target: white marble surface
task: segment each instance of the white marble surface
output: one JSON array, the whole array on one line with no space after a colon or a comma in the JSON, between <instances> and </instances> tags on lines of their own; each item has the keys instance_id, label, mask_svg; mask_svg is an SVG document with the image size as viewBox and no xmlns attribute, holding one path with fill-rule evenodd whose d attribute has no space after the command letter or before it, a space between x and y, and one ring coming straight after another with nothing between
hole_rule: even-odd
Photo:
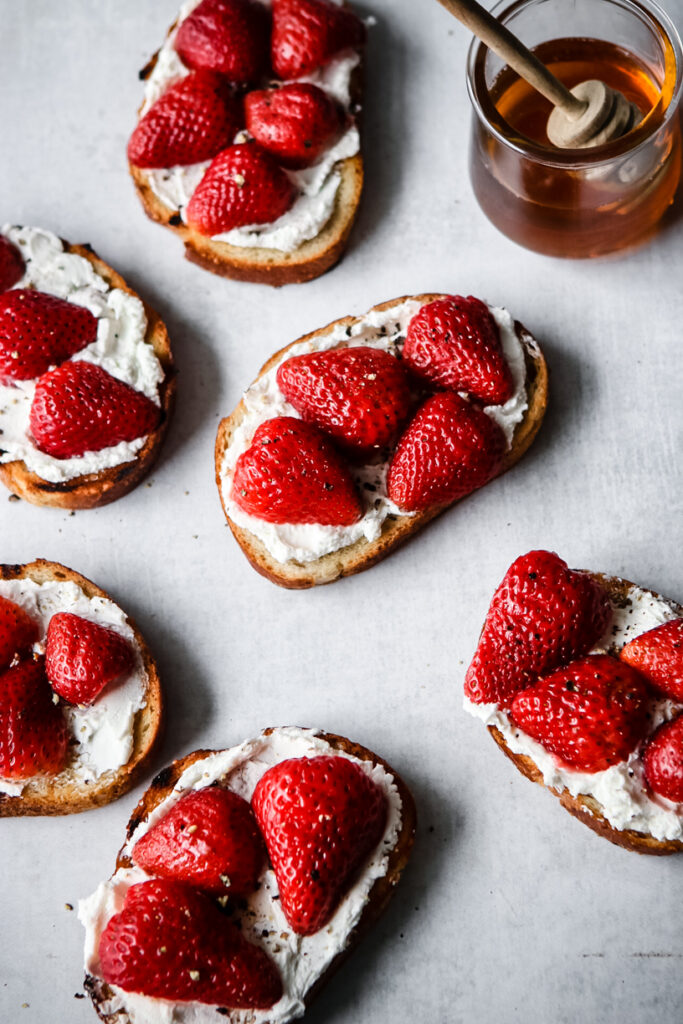
<instances>
[{"instance_id":1,"label":"white marble surface","mask_svg":"<svg viewBox=\"0 0 683 1024\"><path fill-rule=\"evenodd\" d=\"M476 208L465 172L468 111L463 68L467 36L432 0L364 0L362 10L378 17L370 35L365 122L368 189L346 261L316 283L277 290L223 281L185 262L177 239L144 218L126 174L124 151L141 93L137 74L175 14L175 0L0 0L2 143L0 150L0 219L47 226L73 241L89 241L159 309L169 325L181 376L177 414L160 463L150 483L107 509L70 515L0 499L1 560L58 559L94 578L137 618L159 659L168 701L168 730L155 768L198 746L234 744L269 724L312 724L343 733L379 751L406 777L418 800L421 821L413 862L386 916L308 1014L309 1024L394 1024L401 1021L652 1024L679 1020L683 950L679 911L683 858L641 859L600 840L514 771L480 727L461 712L461 681L493 589L516 554L540 545L558 550L572 565L621 574L681 600L683 253L680 200L652 245L617 260L568 263L528 254L498 235ZM551 407L541 436L522 465L432 524L404 550L363 575L308 593L281 591L252 572L223 521L213 478L212 453L216 426L270 352L310 329L393 296L428 290L474 293L509 307L543 341L552 372ZM74 903L110 871L138 790L108 808L69 818L5 820L0 826L0 1019L10 1024L94 1021L90 1003L73 999L81 986L81 927L64 903ZM666 0L671 15L683 24L683 0Z\"/></svg>"}]
</instances>

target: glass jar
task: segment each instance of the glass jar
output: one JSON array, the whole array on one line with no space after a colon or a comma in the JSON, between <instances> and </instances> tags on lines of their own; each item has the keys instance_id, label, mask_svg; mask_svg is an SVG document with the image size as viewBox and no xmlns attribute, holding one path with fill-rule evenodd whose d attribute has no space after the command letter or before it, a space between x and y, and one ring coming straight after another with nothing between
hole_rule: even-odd
<instances>
[{"instance_id":1,"label":"glass jar","mask_svg":"<svg viewBox=\"0 0 683 1024\"><path fill-rule=\"evenodd\" d=\"M551 146L544 131L551 107L480 41L475 39L468 55L468 88L473 107L470 153L470 174L474 193L484 213L497 228L514 241L541 254L576 258L598 256L634 245L649 236L672 201L681 173L681 136L678 110L682 77L681 39L667 15L650 0L515 0L503 0L491 11L570 87L581 81L595 77L620 90L640 106L644 116L639 126L622 138L595 148L563 150Z\"/></svg>"}]
</instances>

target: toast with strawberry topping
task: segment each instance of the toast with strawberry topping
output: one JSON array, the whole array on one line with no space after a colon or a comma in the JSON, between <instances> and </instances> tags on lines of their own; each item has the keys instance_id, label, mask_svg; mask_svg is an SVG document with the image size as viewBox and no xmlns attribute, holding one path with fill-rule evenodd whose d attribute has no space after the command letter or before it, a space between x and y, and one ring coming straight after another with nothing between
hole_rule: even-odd
<instances>
[{"instance_id":1,"label":"toast with strawberry topping","mask_svg":"<svg viewBox=\"0 0 683 1024\"><path fill-rule=\"evenodd\" d=\"M215 453L216 480L229 527L255 570L280 585L297 589L330 582L371 567L448 507L513 466L526 452L540 428L547 402L548 371L539 346L526 329L506 312L472 299L426 294L383 302L361 317L344 317L282 348L266 363L234 412L219 424ZM463 327L468 309L474 309L466 352L455 346L448 356L455 368L451 390L424 380L403 357L406 343L416 320L439 342L430 349L439 363L452 326L441 314L441 307L455 298L465 305L459 324ZM347 477L332 478L330 461L308 450L309 465L299 461L295 450L264 451L259 441L266 424L296 418L315 428L335 450ZM494 406L469 393L466 377L480 395L489 373L510 381L506 400ZM321 509L331 504L337 509L337 519L323 517ZM352 515L349 475L360 514ZM249 488L242 486L245 463L250 466ZM484 349L482 367L476 368L476 352ZM434 323L428 327L431 307L436 306Z\"/></svg>"},{"instance_id":2,"label":"toast with strawberry topping","mask_svg":"<svg viewBox=\"0 0 683 1024\"><path fill-rule=\"evenodd\" d=\"M141 776L158 738L162 721L162 697L157 667L137 627L99 586L59 563L40 560L24 565L0 565L0 816L59 815L84 811L111 802L127 792Z\"/></svg>"},{"instance_id":3,"label":"toast with strawberry topping","mask_svg":"<svg viewBox=\"0 0 683 1024\"><path fill-rule=\"evenodd\" d=\"M363 168L357 122L361 92L361 56L366 34L363 21L339 0L190 0L169 30L165 42L140 75L145 81L145 97L128 149L130 172L147 216L177 233L184 243L186 257L213 272L233 279L280 285L311 280L332 267L342 256L358 210L363 182Z\"/></svg>"},{"instance_id":4,"label":"toast with strawberry topping","mask_svg":"<svg viewBox=\"0 0 683 1024\"><path fill-rule=\"evenodd\" d=\"M154 999L164 1000L164 1011L173 1014L178 1001L196 1024L209 1024L219 1016L236 1024L285 1024L299 1016L384 910L410 857L416 823L415 807L407 786L387 763L367 749L335 734L290 727L266 729L259 737L224 751L198 751L175 762L158 774L133 813L113 876L78 906L85 929L86 988L101 1019L108 1024L134 1024L154 1011ZM223 940L223 928L241 935L240 957L246 958L244 991L225 991L240 964ZM136 903L149 897L160 902L154 917L162 926L168 914L167 938L149 930L150 915L136 913ZM204 921L210 914L218 940L202 966L195 953L206 939ZM191 904L195 909L184 923L176 908ZM222 963L220 975L212 976L215 957ZM260 958L261 970L251 971L248 964ZM140 942L130 942L130 934L140 935Z\"/></svg>"},{"instance_id":5,"label":"toast with strawberry topping","mask_svg":"<svg viewBox=\"0 0 683 1024\"><path fill-rule=\"evenodd\" d=\"M34 504L73 509L95 508L115 500L134 488L151 469L159 455L173 409L176 385L174 365L167 330L160 318L88 245L73 246L42 229L7 225L0 230L0 240L18 251L23 273L0 297L0 480L16 495Z\"/></svg>"},{"instance_id":6,"label":"toast with strawberry topping","mask_svg":"<svg viewBox=\"0 0 683 1024\"><path fill-rule=\"evenodd\" d=\"M683 606L621 578L571 569L553 552L532 551L516 560L495 592L474 658L465 676L465 709L486 724L494 740L525 777L549 789L571 814L616 845L638 853L667 854L683 851L683 701L676 690L666 692L647 675L648 665L673 666L678 659Z\"/></svg>"}]
</instances>

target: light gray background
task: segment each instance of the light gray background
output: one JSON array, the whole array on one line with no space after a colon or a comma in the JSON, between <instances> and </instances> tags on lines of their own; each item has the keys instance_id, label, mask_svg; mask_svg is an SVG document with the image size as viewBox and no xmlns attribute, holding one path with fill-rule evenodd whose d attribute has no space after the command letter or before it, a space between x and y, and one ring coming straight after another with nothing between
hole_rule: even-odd
<instances>
[{"instance_id":1,"label":"light gray background","mask_svg":"<svg viewBox=\"0 0 683 1024\"><path fill-rule=\"evenodd\" d=\"M574 565L620 574L681 600L681 345L683 249L678 201L653 244L626 257L596 262L561 262L529 254L498 235L478 211L465 170L469 112L464 80L466 33L432 0L367 0L360 9L378 19L370 34L365 114L366 192L348 254L340 267L314 283L276 290L221 280L185 262L177 238L145 219L126 173L125 146L142 92L136 73L160 42L176 11L176 0L0 0L2 139L0 150L0 220L46 226L72 241L89 241L158 309L168 324L180 373L178 409L159 465L149 483L107 509L70 515L0 498L1 561L20 562L43 556L77 568L104 587L137 619L159 661L168 704L168 731L152 770L198 746L230 746L272 724L311 724L347 735L384 755L408 781L419 803L420 825L413 860L387 914L309 1012L308 1024L393 1024L410 1021L638 1024L681 1019L681 858L639 858L602 841L567 815L547 793L523 780L461 706L462 679L492 593L513 557L534 547L550 547ZM551 404L541 436L519 467L440 518L404 549L367 573L312 592L279 590L251 570L224 523L213 478L213 442L219 417L229 412L266 357L307 330L403 293L443 290L478 295L509 307L542 341L552 373ZM0 1020L13 1024L78 1024L96 1019L88 1001L80 1001L82 928L64 903L74 904L108 874L140 789L105 809L66 818L5 820L0 827ZM671 16L683 23L683 0L667 0Z\"/></svg>"}]
</instances>

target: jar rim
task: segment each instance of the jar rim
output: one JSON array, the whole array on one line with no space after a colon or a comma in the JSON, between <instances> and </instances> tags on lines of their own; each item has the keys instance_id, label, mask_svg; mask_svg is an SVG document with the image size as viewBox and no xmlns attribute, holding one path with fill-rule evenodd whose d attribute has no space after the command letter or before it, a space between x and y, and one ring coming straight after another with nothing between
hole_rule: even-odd
<instances>
[{"instance_id":1,"label":"jar rim","mask_svg":"<svg viewBox=\"0 0 683 1024\"><path fill-rule=\"evenodd\" d=\"M634 154L642 147L676 115L683 86L683 50L679 34L669 15L653 0L607 0L644 17L671 47L675 66L675 79L671 95L661 120L655 124L647 116L641 126L619 139L592 148L560 150L534 142L519 135L512 138L508 133L514 130L500 114L492 101L484 79L484 64L489 48L475 36L469 47L467 59L467 88L474 111L481 122L503 145L523 156L549 166L582 168L611 162L615 157ZM498 0L490 12L504 24L512 15L525 8L535 6L548 0Z\"/></svg>"}]
</instances>

